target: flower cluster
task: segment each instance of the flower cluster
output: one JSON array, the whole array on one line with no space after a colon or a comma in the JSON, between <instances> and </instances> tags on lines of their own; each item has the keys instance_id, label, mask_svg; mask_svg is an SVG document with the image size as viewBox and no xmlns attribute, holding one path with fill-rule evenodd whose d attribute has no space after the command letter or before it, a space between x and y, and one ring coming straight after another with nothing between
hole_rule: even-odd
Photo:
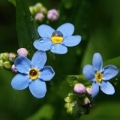
<instances>
[{"instance_id":1,"label":"flower cluster","mask_svg":"<svg viewBox=\"0 0 120 120\"><path fill-rule=\"evenodd\" d=\"M49 21L54 21L58 20L59 16L59 12L55 9L53 9L47 10L46 7L45 7L40 3L35 4L34 6L30 6L29 9L31 13L34 17L36 21L41 22L42 22L47 19Z\"/></svg>"},{"instance_id":2,"label":"flower cluster","mask_svg":"<svg viewBox=\"0 0 120 120\"><path fill-rule=\"evenodd\" d=\"M71 47L79 44L81 40L81 36L77 35L76 36L72 36L72 35L74 31L74 26L70 23L66 23L62 25L56 30L47 25L40 25L38 28L38 32L41 37L43 37L38 40L35 40L33 44L34 46L38 51L34 53L33 58L32 56L31 62L27 57L28 52L25 48L21 48L17 50L18 56L14 61L14 63L12 67L12 69L14 72L18 72L18 74L13 78L11 83L12 87L16 90L22 90L28 87L33 96L37 98L43 98L47 92L46 83L44 82L49 81L54 77L55 73L55 72L52 67L48 66L44 66L47 60L47 55L45 51L49 50L54 53L59 54L63 54L67 53L67 46Z\"/></svg>"},{"instance_id":3,"label":"flower cluster","mask_svg":"<svg viewBox=\"0 0 120 120\"><path fill-rule=\"evenodd\" d=\"M19 73L12 79L11 83L12 87L16 90L22 90L28 87L30 91L33 96L37 98L43 98L46 94L47 91L46 82L51 80L54 76L55 72L51 66L45 66L45 64L47 60L47 56L46 51L50 50L53 54L65 54L69 51L67 47L72 47L78 45L81 41L81 36L79 35L73 35L74 29L74 28L73 24L69 23L64 23L56 29L56 30L49 26L45 24L40 25L38 28L38 32L41 38L38 39L33 42L33 45L37 50L34 54L31 60L28 57L29 52L24 48L21 48L17 50L17 58L15 54L9 53L11 54L3 53L5 54L0 54L0 60L8 60L14 62L12 66L12 71ZM83 71L84 79L87 79L86 82L75 80L72 81L72 90L65 99L65 107L67 108L67 112L73 114L77 117L81 116L83 114L88 114L90 109L94 104L93 103L93 98L98 95L99 89L99 88L106 94L111 95L115 93L115 90L113 86L109 81L111 79L117 75L118 73L118 69L115 65L110 65L103 67L103 62L102 57L99 53L95 53L93 57L92 64L92 65L89 64L84 66ZM39 8L40 4L35 5Z\"/></svg>"},{"instance_id":4,"label":"flower cluster","mask_svg":"<svg viewBox=\"0 0 120 120\"><path fill-rule=\"evenodd\" d=\"M103 64L102 55L101 57L100 53L95 53L93 57L92 65L89 64L84 66L83 69L83 74L85 78L86 79L87 79L89 83L85 82L84 82L80 80L76 77L74 75L70 78L68 78L72 80L68 80L69 83L73 90L73 92L69 94L68 95L65 99L65 107L67 108L67 112L74 115L79 117L80 116L83 114L87 114L92 106L94 106L93 98L96 97L99 91L99 87L101 90L101 91L108 95L111 95L115 93L115 90L113 86L109 81L111 79L117 75L118 73L118 68L116 66L112 65L108 65L104 67L103 68ZM80 79L82 78L81 76ZM91 84L92 81L92 86Z\"/></svg>"},{"instance_id":5,"label":"flower cluster","mask_svg":"<svg viewBox=\"0 0 120 120\"><path fill-rule=\"evenodd\" d=\"M108 82L111 78L115 77L118 73L118 70L116 66L112 65L105 66L103 69L103 61L101 56L100 53L95 53L93 57L92 64L93 65L89 65L89 64L84 66L83 70L83 74L87 80L91 81L92 83L93 81L92 88L92 96L93 98L97 95L99 91L99 86L101 90L106 94L110 95L114 94L115 91L114 88L110 82Z\"/></svg>"}]
</instances>

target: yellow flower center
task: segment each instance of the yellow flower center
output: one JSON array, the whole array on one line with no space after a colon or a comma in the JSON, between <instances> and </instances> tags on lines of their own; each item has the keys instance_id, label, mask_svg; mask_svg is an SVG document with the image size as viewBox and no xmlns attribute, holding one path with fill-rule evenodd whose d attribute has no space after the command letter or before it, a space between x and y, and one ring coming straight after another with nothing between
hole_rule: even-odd
<instances>
[{"instance_id":1,"label":"yellow flower center","mask_svg":"<svg viewBox=\"0 0 120 120\"><path fill-rule=\"evenodd\" d=\"M64 37L63 39L63 35L60 31L57 31L53 32L53 33L51 37L51 41L55 44L59 44L63 41Z\"/></svg>"},{"instance_id":2,"label":"yellow flower center","mask_svg":"<svg viewBox=\"0 0 120 120\"><path fill-rule=\"evenodd\" d=\"M97 82L100 83L102 81L103 77L102 73L99 71L97 73L96 71L95 77Z\"/></svg>"},{"instance_id":3,"label":"yellow flower center","mask_svg":"<svg viewBox=\"0 0 120 120\"><path fill-rule=\"evenodd\" d=\"M38 69L34 68L30 69L29 73L29 77L33 80L37 79L39 77L40 73Z\"/></svg>"}]
</instances>

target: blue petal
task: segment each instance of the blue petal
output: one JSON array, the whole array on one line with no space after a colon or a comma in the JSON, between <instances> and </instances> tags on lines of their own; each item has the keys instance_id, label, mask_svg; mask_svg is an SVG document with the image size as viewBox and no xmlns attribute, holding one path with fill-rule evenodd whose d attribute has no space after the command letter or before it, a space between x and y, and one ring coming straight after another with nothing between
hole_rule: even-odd
<instances>
[{"instance_id":1,"label":"blue petal","mask_svg":"<svg viewBox=\"0 0 120 120\"><path fill-rule=\"evenodd\" d=\"M30 60L27 58L22 56L18 56L15 60L14 63L17 70L18 71L21 73L23 73L27 74L28 70L29 72L30 64Z\"/></svg>"},{"instance_id":2,"label":"blue petal","mask_svg":"<svg viewBox=\"0 0 120 120\"><path fill-rule=\"evenodd\" d=\"M104 81L102 81L101 86L102 87L100 87L102 91L106 94L111 95L115 93L115 90L112 84L108 82Z\"/></svg>"},{"instance_id":3,"label":"blue petal","mask_svg":"<svg viewBox=\"0 0 120 120\"><path fill-rule=\"evenodd\" d=\"M89 65L85 65L83 69L83 74L87 80L91 81L95 81L95 74L93 66L88 64Z\"/></svg>"},{"instance_id":4,"label":"blue petal","mask_svg":"<svg viewBox=\"0 0 120 120\"><path fill-rule=\"evenodd\" d=\"M93 59L92 63L95 70L96 71L101 71L103 66L103 61L101 55L99 53L95 53L93 57Z\"/></svg>"},{"instance_id":5,"label":"blue petal","mask_svg":"<svg viewBox=\"0 0 120 120\"><path fill-rule=\"evenodd\" d=\"M39 79L32 81L29 86L29 89L33 96L37 98L43 98L45 95L47 91L46 87L46 83L44 81L40 81Z\"/></svg>"},{"instance_id":6,"label":"blue petal","mask_svg":"<svg viewBox=\"0 0 120 120\"><path fill-rule=\"evenodd\" d=\"M61 44L54 44L52 45L50 51L51 49L51 52L58 54L63 54L67 53L67 47Z\"/></svg>"},{"instance_id":7,"label":"blue petal","mask_svg":"<svg viewBox=\"0 0 120 120\"><path fill-rule=\"evenodd\" d=\"M11 84L11 86L16 90L22 90L28 87L29 83L29 79L28 75L18 74L12 79Z\"/></svg>"},{"instance_id":8,"label":"blue petal","mask_svg":"<svg viewBox=\"0 0 120 120\"><path fill-rule=\"evenodd\" d=\"M50 39L48 38L42 38L38 40L35 40L33 44L35 48L39 50L46 51L50 49L52 43ZM41 39L42 39L42 40L41 41Z\"/></svg>"},{"instance_id":9,"label":"blue petal","mask_svg":"<svg viewBox=\"0 0 120 120\"><path fill-rule=\"evenodd\" d=\"M62 25L56 30L59 31L63 34L64 37L69 36L71 36L73 34L74 30L74 26L70 23L66 23Z\"/></svg>"},{"instance_id":10,"label":"blue petal","mask_svg":"<svg viewBox=\"0 0 120 120\"><path fill-rule=\"evenodd\" d=\"M55 73L51 66L45 66L41 71L40 75L40 79L45 80L43 81L48 81L52 79L54 77Z\"/></svg>"},{"instance_id":11,"label":"blue petal","mask_svg":"<svg viewBox=\"0 0 120 120\"><path fill-rule=\"evenodd\" d=\"M75 46L79 44L81 40L81 36L77 35L75 36L71 36L65 37L64 41L63 42L64 45L70 47Z\"/></svg>"},{"instance_id":12,"label":"blue petal","mask_svg":"<svg viewBox=\"0 0 120 120\"><path fill-rule=\"evenodd\" d=\"M104 67L103 71L104 69L103 76L103 80L109 80L114 77L118 74L118 68L116 66L112 65L109 65L105 67Z\"/></svg>"},{"instance_id":13,"label":"blue petal","mask_svg":"<svg viewBox=\"0 0 120 120\"><path fill-rule=\"evenodd\" d=\"M49 37L50 38L52 34L55 30L49 26L44 24L42 26L41 24L38 28L38 32L41 37Z\"/></svg>"},{"instance_id":14,"label":"blue petal","mask_svg":"<svg viewBox=\"0 0 120 120\"><path fill-rule=\"evenodd\" d=\"M32 58L31 63L32 67L34 68L34 67L39 69L39 70L43 68L45 64L47 59L46 52L42 51L39 51L35 52Z\"/></svg>"},{"instance_id":15,"label":"blue petal","mask_svg":"<svg viewBox=\"0 0 120 120\"><path fill-rule=\"evenodd\" d=\"M93 82L92 87L92 96L93 98L96 97L97 93L98 95L99 89L99 84L95 82Z\"/></svg>"}]
</instances>

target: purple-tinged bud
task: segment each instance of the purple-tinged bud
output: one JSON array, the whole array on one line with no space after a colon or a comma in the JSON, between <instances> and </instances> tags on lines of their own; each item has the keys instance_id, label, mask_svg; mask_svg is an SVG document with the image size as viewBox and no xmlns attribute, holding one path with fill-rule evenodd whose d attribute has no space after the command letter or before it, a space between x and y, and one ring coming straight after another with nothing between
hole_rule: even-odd
<instances>
[{"instance_id":1,"label":"purple-tinged bud","mask_svg":"<svg viewBox=\"0 0 120 120\"><path fill-rule=\"evenodd\" d=\"M52 9L48 11L47 16L48 20L53 21L57 20L59 18L59 14L57 10L56 9Z\"/></svg>"},{"instance_id":2,"label":"purple-tinged bud","mask_svg":"<svg viewBox=\"0 0 120 120\"><path fill-rule=\"evenodd\" d=\"M39 14L38 12L35 16L35 20L36 20L41 22L42 20L43 22L44 16L43 14L39 12Z\"/></svg>"},{"instance_id":3,"label":"purple-tinged bud","mask_svg":"<svg viewBox=\"0 0 120 120\"><path fill-rule=\"evenodd\" d=\"M18 55L21 56L27 57L28 52L26 48L21 48L17 50Z\"/></svg>"},{"instance_id":4,"label":"purple-tinged bud","mask_svg":"<svg viewBox=\"0 0 120 120\"><path fill-rule=\"evenodd\" d=\"M89 104L90 102L89 98L87 97L85 97L84 102L85 105Z\"/></svg>"},{"instance_id":5,"label":"purple-tinged bud","mask_svg":"<svg viewBox=\"0 0 120 120\"><path fill-rule=\"evenodd\" d=\"M17 70L14 64L13 64L11 68L11 69L13 72L17 72Z\"/></svg>"},{"instance_id":6,"label":"purple-tinged bud","mask_svg":"<svg viewBox=\"0 0 120 120\"><path fill-rule=\"evenodd\" d=\"M84 94L86 91L86 87L82 84L79 83L75 84L74 88L74 92L78 93L79 94Z\"/></svg>"},{"instance_id":7,"label":"purple-tinged bud","mask_svg":"<svg viewBox=\"0 0 120 120\"><path fill-rule=\"evenodd\" d=\"M14 53L10 53L8 57L9 59L9 61L14 62L15 58L17 55Z\"/></svg>"},{"instance_id":8,"label":"purple-tinged bud","mask_svg":"<svg viewBox=\"0 0 120 120\"><path fill-rule=\"evenodd\" d=\"M92 86L90 86L86 88L87 93L90 95L92 95Z\"/></svg>"}]
</instances>

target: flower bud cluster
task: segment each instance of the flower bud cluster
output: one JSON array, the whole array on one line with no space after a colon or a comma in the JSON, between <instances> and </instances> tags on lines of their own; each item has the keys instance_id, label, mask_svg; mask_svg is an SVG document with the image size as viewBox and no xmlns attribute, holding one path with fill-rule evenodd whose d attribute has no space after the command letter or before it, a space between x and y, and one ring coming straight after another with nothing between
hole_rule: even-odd
<instances>
[{"instance_id":1,"label":"flower bud cluster","mask_svg":"<svg viewBox=\"0 0 120 120\"><path fill-rule=\"evenodd\" d=\"M55 21L59 18L59 12L55 9L47 10L46 7L45 7L40 3L35 4L34 6L30 6L29 9L35 20L39 22L43 22L44 20Z\"/></svg>"},{"instance_id":2,"label":"flower bud cluster","mask_svg":"<svg viewBox=\"0 0 120 120\"><path fill-rule=\"evenodd\" d=\"M94 106L93 105L93 100L91 94L92 96L92 88L91 86L87 86L87 87L81 83L76 83L73 88L73 93L69 93L67 97L65 99L65 107L67 108L67 112L74 115L74 116L79 117L83 114L88 114L90 110L90 107Z\"/></svg>"},{"instance_id":3,"label":"flower bud cluster","mask_svg":"<svg viewBox=\"0 0 120 120\"><path fill-rule=\"evenodd\" d=\"M4 68L9 69L11 68L11 62L13 62L16 56L16 55L17 54L13 53L3 52L5 53L0 53L0 68Z\"/></svg>"},{"instance_id":4,"label":"flower bud cluster","mask_svg":"<svg viewBox=\"0 0 120 120\"><path fill-rule=\"evenodd\" d=\"M28 53L28 52L25 48L21 48L17 50L17 54L15 53L9 52L11 53L6 52L2 53L0 53L0 68L3 68L10 69L15 72L17 72L17 71L13 62L14 62L15 58L18 56L22 56L27 57Z\"/></svg>"},{"instance_id":5,"label":"flower bud cluster","mask_svg":"<svg viewBox=\"0 0 120 120\"><path fill-rule=\"evenodd\" d=\"M76 100L76 95L72 93L69 93L67 97L64 99L66 103L65 104L65 108L67 108L67 112L72 114L77 101Z\"/></svg>"}]
</instances>

